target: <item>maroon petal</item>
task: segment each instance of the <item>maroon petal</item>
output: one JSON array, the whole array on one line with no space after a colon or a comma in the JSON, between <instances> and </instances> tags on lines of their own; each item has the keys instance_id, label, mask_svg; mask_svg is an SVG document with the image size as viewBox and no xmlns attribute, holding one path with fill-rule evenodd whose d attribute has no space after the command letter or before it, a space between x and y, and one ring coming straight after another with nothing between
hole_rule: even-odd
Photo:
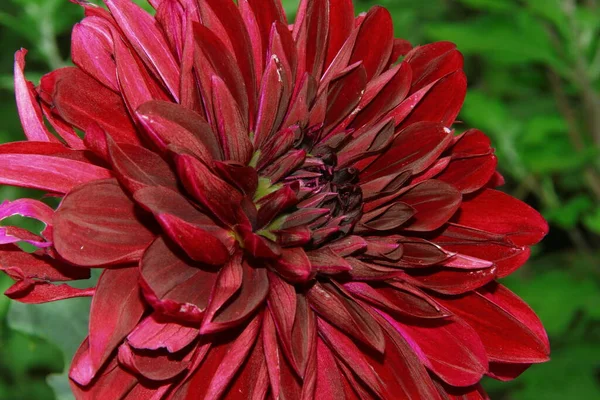
<instances>
[{"instance_id":1,"label":"maroon petal","mask_svg":"<svg viewBox=\"0 0 600 400\"><path fill-rule=\"evenodd\" d=\"M132 193L149 186L159 186L175 188L177 184L176 179L168 164L158 155L142 147L133 145L125 144L119 145L108 135L106 139L109 158L118 178L128 190Z\"/></svg>"},{"instance_id":2,"label":"maroon petal","mask_svg":"<svg viewBox=\"0 0 600 400\"><path fill-rule=\"evenodd\" d=\"M329 5L327 0L314 0L306 3L306 9L304 14L300 12L294 25L294 39L296 40L298 51L298 75L303 76L305 72L309 73L312 77L320 77L322 72L326 53L326 48L325 44L327 40L329 24Z\"/></svg>"},{"instance_id":3,"label":"maroon petal","mask_svg":"<svg viewBox=\"0 0 600 400\"><path fill-rule=\"evenodd\" d=\"M546 334L539 320L527 305L509 290L500 285L493 285L488 288L459 298L440 300L444 306L448 307L452 312L467 322L478 334L484 344L487 355L491 361L510 363L536 363L548 361L549 347Z\"/></svg>"},{"instance_id":4,"label":"maroon petal","mask_svg":"<svg viewBox=\"0 0 600 400\"><path fill-rule=\"evenodd\" d=\"M35 91L32 83L26 80L24 75L25 57L27 50L21 49L15 53L14 77L15 83L15 92L16 100L22 127L28 140L32 141L55 142L59 142L48 130L44 124L42 115L42 111L35 95Z\"/></svg>"},{"instance_id":5,"label":"maroon petal","mask_svg":"<svg viewBox=\"0 0 600 400\"><path fill-rule=\"evenodd\" d=\"M132 371L152 381L163 381L172 379L176 377L186 370L189 364L188 360L180 355L174 355L170 353L166 353L132 350L126 342L119 347L118 354L119 363Z\"/></svg>"},{"instance_id":6,"label":"maroon petal","mask_svg":"<svg viewBox=\"0 0 600 400\"><path fill-rule=\"evenodd\" d=\"M418 325L399 324L390 317L382 314L387 321L404 337L424 364L438 376L450 385L457 386L468 386L477 383L488 370L488 362L485 350L476 332L465 323L457 319L438 322L422 323Z\"/></svg>"},{"instance_id":7,"label":"maroon petal","mask_svg":"<svg viewBox=\"0 0 600 400\"><path fill-rule=\"evenodd\" d=\"M153 101L144 104L135 111L140 122L144 127L150 139L161 151L166 152L169 145L173 145L185 149L206 163L210 163L212 159L221 160L222 156L218 138L208 123L199 115L194 112L179 105L161 101Z\"/></svg>"},{"instance_id":8,"label":"maroon petal","mask_svg":"<svg viewBox=\"0 0 600 400\"><path fill-rule=\"evenodd\" d=\"M54 244L59 254L68 261L81 266L93 266L108 265L136 261L140 258L143 251L153 239L153 234L143 224L137 214L136 206L125 194L115 180L101 180L82 185L71 191L63 200L53 218L54 232Z\"/></svg>"},{"instance_id":9,"label":"maroon petal","mask_svg":"<svg viewBox=\"0 0 600 400\"><path fill-rule=\"evenodd\" d=\"M459 224L478 229L499 234L506 234L516 245L531 245L540 241L548 231L548 224L537 211L519 200L502 192L490 189L486 189L474 196L463 201L457 220Z\"/></svg>"},{"instance_id":10,"label":"maroon petal","mask_svg":"<svg viewBox=\"0 0 600 400\"><path fill-rule=\"evenodd\" d=\"M140 283L142 287L145 298L158 313L174 318L179 321L199 323L202 318L203 313L208 305L211 292L217 278L217 273L203 268L205 266L191 264L185 258L169 247L163 238L157 238L146 250L140 262L141 279Z\"/></svg>"},{"instance_id":11,"label":"maroon petal","mask_svg":"<svg viewBox=\"0 0 600 400\"><path fill-rule=\"evenodd\" d=\"M448 42L437 42L422 46L416 47L406 55L405 61L410 64L414 72L413 86L412 91L416 91L429 84L455 71L463 69L463 57L457 50L455 44Z\"/></svg>"},{"instance_id":12,"label":"maroon petal","mask_svg":"<svg viewBox=\"0 0 600 400\"><path fill-rule=\"evenodd\" d=\"M325 61L325 69L329 66L340 50L352 31L354 23L354 8L351 0L330 0L329 5L330 10L329 21L329 32L327 48L327 53Z\"/></svg>"},{"instance_id":13,"label":"maroon petal","mask_svg":"<svg viewBox=\"0 0 600 400\"><path fill-rule=\"evenodd\" d=\"M398 199L416 211L411 221L404 229L414 231L432 231L440 227L451 218L461 205L462 195L453 187L440 181L432 180L428 180L417 185L402 195Z\"/></svg>"},{"instance_id":14,"label":"maroon petal","mask_svg":"<svg viewBox=\"0 0 600 400\"><path fill-rule=\"evenodd\" d=\"M327 274L336 274L348 271L352 269L351 265L342 257L337 254L330 248L323 248L307 252L307 255L311 265L312 269L318 273Z\"/></svg>"},{"instance_id":15,"label":"maroon petal","mask_svg":"<svg viewBox=\"0 0 600 400\"><path fill-rule=\"evenodd\" d=\"M204 206L222 221L227 224L234 225L247 220L241 208L242 196L238 191L212 173L203 163L190 156L184 154L176 156L176 163L179 176L188 192Z\"/></svg>"},{"instance_id":16,"label":"maroon petal","mask_svg":"<svg viewBox=\"0 0 600 400\"><path fill-rule=\"evenodd\" d=\"M122 0L106 0L105 2L115 20L140 57L165 85L169 90L176 101L179 100L179 68L174 58L164 37L158 28L154 19L147 13L134 3Z\"/></svg>"},{"instance_id":17,"label":"maroon petal","mask_svg":"<svg viewBox=\"0 0 600 400\"><path fill-rule=\"evenodd\" d=\"M159 187L148 187L135 193L135 200L154 215L167 235L185 251L193 260L213 265L221 265L229 259L229 248L233 246L232 239L227 231L215 225L212 220L200 212L182 196L170 189Z\"/></svg>"},{"instance_id":18,"label":"maroon petal","mask_svg":"<svg viewBox=\"0 0 600 400\"><path fill-rule=\"evenodd\" d=\"M424 318L444 318L451 314L444 309L432 298L418 289L408 285L398 282L394 282L387 285L382 285L372 286L363 282L349 282L344 284L344 288L356 296L370 303L376 307L388 313L401 317Z\"/></svg>"},{"instance_id":19,"label":"maroon petal","mask_svg":"<svg viewBox=\"0 0 600 400\"><path fill-rule=\"evenodd\" d=\"M452 295L465 293L481 287L493 280L496 276L496 268L493 266L487 268L470 270L449 268L439 268L415 270L410 272L410 282L416 286L435 291L439 293Z\"/></svg>"},{"instance_id":20,"label":"maroon petal","mask_svg":"<svg viewBox=\"0 0 600 400\"><path fill-rule=\"evenodd\" d=\"M379 326L364 309L348 296L345 295L331 284L323 284L317 283L312 286L307 295L311 308L315 310L319 315L345 334L350 336L383 354L384 348L384 341L382 332Z\"/></svg>"},{"instance_id":21,"label":"maroon petal","mask_svg":"<svg viewBox=\"0 0 600 400\"><path fill-rule=\"evenodd\" d=\"M11 287L3 293L11 299L27 304L38 304L78 297L84 297L93 296L95 292L95 288L83 289L75 288L67 284L56 285L50 282L42 281L30 276L26 276L20 269L12 267L12 268L1 267L0 270L4 272L16 281Z\"/></svg>"},{"instance_id":22,"label":"maroon petal","mask_svg":"<svg viewBox=\"0 0 600 400\"><path fill-rule=\"evenodd\" d=\"M284 278L289 281L297 283L301 283L309 281L314 276L309 259L304 250L298 247L292 248L285 248L281 250L281 257L278 259L272 262L272 266L275 271Z\"/></svg>"},{"instance_id":23,"label":"maroon petal","mask_svg":"<svg viewBox=\"0 0 600 400\"><path fill-rule=\"evenodd\" d=\"M296 310L297 297L294 286L289 284L272 272L268 272L269 284L269 293L267 298L269 310L278 332L278 337L286 355L294 366L292 350L294 346L292 339L292 331L294 323L295 314L290 312L290 310ZM267 320L267 317L265 317L265 324ZM268 317L269 321L271 316Z\"/></svg>"},{"instance_id":24,"label":"maroon petal","mask_svg":"<svg viewBox=\"0 0 600 400\"><path fill-rule=\"evenodd\" d=\"M134 330L127 336L127 341L131 347L142 350L154 350L165 349L171 353L176 353L188 346L193 340L197 338L199 332L198 328L184 325L179 321L165 317L160 314L155 312L146 318L136 326Z\"/></svg>"},{"instance_id":25,"label":"maroon petal","mask_svg":"<svg viewBox=\"0 0 600 400\"><path fill-rule=\"evenodd\" d=\"M93 298L90 311L89 355L93 372L98 370L106 362L110 355L120 342L127 336L140 320L145 309L138 284L139 270L134 268L108 269L103 272L96 289L96 294Z\"/></svg>"},{"instance_id":26,"label":"maroon petal","mask_svg":"<svg viewBox=\"0 0 600 400\"><path fill-rule=\"evenodd\" d=\"M436 179L449 183L464 194L472 193L480 189L486 185L495 173L497 162L496 156L492 155L488 155L480 157L452 160L440 175L437 176Z\"/></svg>"},{"instance_id":27,"label":"maroon petal","mask_svg":"<svg viewBox=\"0 0 600 400\"><path fill-rule=\"evenodd\" d=\"M92 78L77 68L64 68L51 74L56 83L52 94L54 104L58 113L64 120L85 131L93 123L98 124L112 136L118 143L126 143L139 144L139 140L135 129L129 117L124 103L121 97ZM42 80L42 88L45 81Z\"/></svg>"},{"instance_id":28,"label":"maroon petal","mask_svg":"<svg viewBox=\"0 0 600 400\"><path fill-rule=\"evenodd\" d=\"M234 256L226 266L222 269L216 282L208 309L200 331L203 334L215 333L238 325L248 318L256 309L262 305L268 295L269 285L266 269L251 267L247 261L242 261L241 256Z\"/></svg>"}]
</instances>

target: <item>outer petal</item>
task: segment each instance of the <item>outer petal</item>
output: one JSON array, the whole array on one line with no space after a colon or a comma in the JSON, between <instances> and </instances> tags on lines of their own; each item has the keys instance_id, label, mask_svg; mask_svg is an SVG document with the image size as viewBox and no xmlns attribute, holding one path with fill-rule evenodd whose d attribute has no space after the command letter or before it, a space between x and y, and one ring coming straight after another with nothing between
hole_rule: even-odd
<instances>
[{"instance_id":1,"label":"outer petal","mask_svg":"<svg viewBox=\"0 0 600 400\"><path fill-rule=\"evenodd\" d=\"M143 224L136 213L136 206L125 194L115 180L102 180L79 186L65 197L54 216L54 244L59 254L68 261L81 266L94 266L107 265L135 261L140 258L143 251L153 239L153 234Z\"/></svg>"}]
</instances>

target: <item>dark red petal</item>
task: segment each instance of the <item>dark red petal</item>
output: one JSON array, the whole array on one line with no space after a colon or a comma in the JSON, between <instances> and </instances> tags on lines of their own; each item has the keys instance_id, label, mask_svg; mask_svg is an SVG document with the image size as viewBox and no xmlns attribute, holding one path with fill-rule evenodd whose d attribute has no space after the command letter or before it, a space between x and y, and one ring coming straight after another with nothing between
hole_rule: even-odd
<instances>
[{"instance_id":1,"label":"dark red petal","mask_svg":"<svg viewBox=\"0 0 600 400\"><path fill-rule=\"evenodd\" d=\"M548 231L548 224L537 211L519 200L507 194L491 189L487 189L463 201L456 222L462 225L499 234L506 234L516 245L532 245L540 241Z\"/></svg>"},{"instance_id":2,"label":"dark red petal","mask_svg":"<svg viewBox=\"0 0 600 400\"><path fill-rule=\"evenodd\" d=\"M129 117L124 103L121 97L92 78L77 68L65 68L54 72L56 82L52 93L54 104L58 113L64 120L85 131L93 123L98 124L112 136L118 143L126 143L139 144L139 139L134 126Z\"/></svg>"},{"instance_id":3,"label":"dark red petal","mask_svg":"<svg viewBox=\"0 0 600 400\"><path fill-rule=\"evenodd\" d=\"M409 272L411 278L409 281L416 286L435 291L444 294L448 294L452 295L465 293L481 287L493 280L496 276L496 268L493 266L483 269L467 270L463 269L445 268L422 269Z\"/></svg>"},{"instance_id":4,"label":"dark red petal","mask_svg":"<svg viewBox=\"0 0 600 400\"><path fill-rule=\"evenodd\" d=\"M276 217L280 215L283 211L297 203L297 199L296 195L297 191L292 189L291 185L287 185L282 188L260 199L258 203L259 207L257 219L257 228L261 228L269 223Z\"/></svg>"},{"instance_id":5,"label":"dark red petal","mask_svg":"<svg viewBox=\"0 0 600 400\"><path fill-rule=\"evenodd\" d=\"M298 247L286 248L282 249L282 253L280 258L272 262L272 266L275 271L284 278L289 281L297 283L303 283L309 281L314 276L310 262L304 250Z\"/></svg>"},{"instance_id":6,"label":"dark red petal","mask_svg":"<svg viewBox=\"0 0 600 400\"><path fill-rule=\"evenodd\" d=\"M141 282L143 293L146 299L158 313L166 315L179 320L197 323L202 319L203 313L208 304L211 292L217 278L217 272L204 269L202 265L189 263L184 256L173 250L165 240L159 237L146 250L140 262Z\"/></svg>"},{"instance_id":7,"label":"dark red petal","mask_svg":"<svg viewBox=\"0 0 600 400\"><path fill-rule=\"evenodd\" d=\"M323 248L307 252L307 255L310 261L313 271L324 274L336 274L351 270L352 266L330 248Z\"/></svg>"},{"instance_id":8,"label":"dark red petal","mask_svg":"<svg viewBox=\"0 0 600 400\"><path fill-rule=\"evenodd\" d=\"M401 324L386 315L382 314L389 323L408 341L415 352L426 366L447 383L454 386L468 386L477 383L488 370L488 362L485 349L477 333L464 322L458 319L439 321L422 322L418 325Z\"/></svg>"},{"instance_id":9,"label":"dark red petal","mask_svg":"<svg viewBox=\"0 0 600 400\"><path fill-rule=\"evenodd\" d=\"M357 346L347 335L325 321L319 318L318 321L318 330L320 335L332 350L336 353L338 358L349 367L373 392L382 397L384 383L380 379L375 373L368 363L361 350ZM375 321L371 321L379 328L379 324ZM321 353L317 358L321 358Z\"/></svg>"},{"instance_id":10,"label":"dark red petal","mask_svg":"<svg viewBox=\"0 0 600 400\"><path fill-rule=\"evenodd\" d=\"M27 50L21 49L15 53L14 75L15 91L16 100L22 127L28 140L32 141L55 142L59 142L48 130L44 124L42 115L42 111L35 95L35 91L32 83L26 80L24 75L25 57Z\"/></svg>"},{"instance_id":11,"label":"dark red petal","mask_svg":"<svg viewBox=\"0 0 600 400\"><path fill-rule=\"evenodd\" d=\"M108 269L104 271L97 285L96 294L93 298L90 311L89 352L92 371L98 371L121 341L127 336L140 320L145 309L138 284L139 276L139 271L136 267L117 269Z\"/></svg>"},{"instance_id":12,"label":"dark red petal","mask_svg":"<svg viewBox=\"0 0 600 400\"><path fill-rule=\"evenodd\" d=\"M328 35L329 23L329 0L314 0L306 3L306 13L299 13L294 26L294 38L297 44L298 52L298 76L303 76L305 72L316 78L320 77L322 73L326 54L326 44Z\"/></svg>"},{"instance_id":13,"label":"dark red petal","mask_svg":"<svg viewBox=\"0 0 600 400\"><path fill-rule=\"evenodd\" d=\"M132 371L152 381L163 381L172 379L176 377L186 370L189 364L189 357L182 357L182 354L174 355L170 353L132 350L126 342L119 347L118 354L119 363Z\"/></svg>"},{"instance_id":14,"label":"dark red petal","mask_svg":"<svg viewBox=\"0 0 600 400\"><path fill-rule=\"evenodd\" d=\"M530 308L520 299L507 289L500 285L493 285L478 292L458 298L439 300L454 313L468 323L479 335L485 347L488 356L491 361L510 363L536 363L548 361L549 347L547 337L540 321Z\"/></svg>"},{"instance_id":15,"label":"dark red petal","mask_svg":"<svg viewBox=\"0 0 600 400\"><path fill-rule=\"evenodd\" d=\"M344 333L367 345L371 348L381 353L384 353L384 340L382 332L379 326L365 310L352 299L348 296L341 292L335 286L328 284L315 283L307 293L307 297L311 306L319 315Z\"/></svg>"},{"instance_id":16,"label":"dark red petal","mask_svg":"<svg viewBox=\"0 0 600 400\"><path fill-rule=\"evenodd\" d=\"M374 287L364 282L349 282L344 284L344 288L356 296L370 303L376 307L386 312L400 317L425 318L444 318L451 314L442 308L435 300L420 290L409 285L398 282L394 282L387 285L378 285Z\"/></svg>"},{"instance_id":17,"label":"dark red petal","mask_svg":"<svg viewBox=\"0 0 600 400\"><path fill-rule=\"evenodd\" d=\"M316 380L313 395L324 398L333 399L344 399L349 400L356 398L351 388L338 367L337 360L333 353L322 340L318 339L315 351L316 365ZM306 393L305 387L303 392ZM367 366L364 370L368 370ZM309 398L313 398L311 395ZM358 349L356 349L358 354Z\"/></svg>"},{"instance_id":18,"label":"dark red petal","mask_svg":"<svg viewBox=\"0 0 600 400\"><path fill-rule=\"evenodd\" d=\"M106 0L105 2L111 13L121 30L139 55L143 59L146 64L162 81L169 90L175 100L179 101L179 68L175 59L164 37L158 27L154 18L144 11L133 2L122 0Z\"/></svg>"},{"instance_id":19,"label":"dark red petal","mask_svg":"<svg viewBox=\"0 0 600 400\"><path fill-rule=\"evenodd\" d=\"M265 302L269 289L269 283L266 268L250 266L247 261L243 261L240 256L234 256L230 261L221 271L213 290L208 308L200 330L201 334L208 334L218 332L241 324Z\"/></svg>"},{"instance_id":20,"label":"dark red petal","mask_svg":"<svg viewBox=\"0 0 600 400\"><path fill-rule=\"evenodd\" d=\"M463 57L456 49L456 44L449 42L435 42L427 45L416 47L406 55L405 61L410 64L414 72L412 93L431 83L455 71L463 69Z\"/></svg>"},{"instance_id":21,"label":"dark red petal","mask_svg":"<svg viewBox=\"0 0 600 400\"><path fill-rule=\"evenodd\" d=\"M385 152L374 162L362 171L361 176L361 182L366 182L389 174L409 171L413 174L418 174L434 163L448 146L453 136L451 131L438 124L426 123L417 123L403 130L399 133L389 149Z\"/></svg>"},{"instance_id":22,"label":"dark red petal","mask_svg":"<svg viewBox=\"0 0 600 400\"><path fill-rule=\"evenodd\" d=\"M435 82L432 87L428 89L427 93L417 105L407 119L402 122L402 127L407 127L414 123L424 121L438 122L446 126L451 126L454 122L463 104L467 88L467 83L465 75L461 69Z\"/></svg>"},{"instance_id":23,"label":"dark red petal","mask_svg":"<svg viewBox=\"0 0 600 400\"><path fill-rule=\"evenodd\" d=\"M91 368L88 349L88 341L87 337L78 350L74 357L69 374L71 381L71 388L77 399L88 400L105 399L120 399L125 397L137 383L135 376L124 370L117 362L116 357L104 368L99 376L94 380L93 384L87 385L91 380L89 374Z\"/></svg>"},{"instance_id":24,"label":"dark red petal","mask_svg":"<svg viewBox=\"0 0 600 400\"><path fill-rule=\"evenodd\" d=\"M144 104L135 111L140 122L144 127L149 138L161 151L166 152L169 145L173 145L185 149L206 163L210 163L213 160L222 160L222 154L218 138L208 123L199 115L193 111L176 104L160 101L153 101Z\"/></svg>"},{"instance_id":25,"label":"dark red petal","mask_svg":"<svg viewBox=\"0 0 600 400\"><path fill-rule=\"evenodd\" d=\"M398 198L402 202L407 204L415 210L415 214L405 228L406 230L415 231L432 231L440 227L452 217L461 205L462 196L454 187L440 181L432 180L428 180L416 185Z\"/></svg>"},{"instance_id":26,"label":"dark red petal","mask_svg":"<svg viewBox=\"0 0 600 400\"><path fill-rule=\"evenodd\" d=\"M352 0L330 0L329 3L330 12L329 21L329 34L327 48L327 53L325 61L325 70L329 66L340 50L352 31L354 23L354 9Z\"/></svg>"},{"instance_id":27,"label":"dark red petal","mask_svg":"<svg viewBox=\"0 0 600 400\"><path fill-rule=\"evenodd\" d=\"M495 173L497 162L496 156L492 155L487 155L480 157L468 158L452 160L440 175L436 175L436 179L449 183L464 194L472 193L480 189L486 185Z\"/></svg>"},{"instance_id":28,"label":"dark red petal","mask_svg":"<svg viewBox=\"0 0 600 400\"><path fill-rule=\"evenodd\" d=\"M262 48L266 50L269 46L269 40L273 23L277 21L284 23L286 22L286 17L280 1L276 0L244 0L239 3L248 3L256 16L257 25L260 31ZM260 61L262 66L265 62L264 56L267 52L264 52Z\"/></svg>"},{"instance_id":29,"label":"dark red petal","mask_svg":"<svg viewBox=\"0 0 600 400\"><path fill-rule=\"evenodd\" d=\"M0 248L0 267L4 269L14 268L20 270L24 276L34 277L46 281L66 281L82 279L88 279L91 272L87 269L77 268L60 262L45 255L36 253L28 253L13 245L2 245Z\"/></svg>"},{"instance_id":30,"label":"dark red petal","mask_svg":"<svg viewBox=\"0 0 600 400\"><path fill-rule=\"evenodd\" d=\"M241 208L242 198L241 193L212 173L203 163L188 155L183 154L176 157L176 163L180 178L183 184L189 193L223 222L230 225L242 224L247 220Z\"/></svg>"},{"instance_id":31,"label":"dark red petal","mask_svg":"<svg viewBox=\"0 0 600 400\"><path fill-rule=\"evenodd\" d=\"M401 202L396 202L390 205L365 213L361 219L360 224L369 229L377 231L387 231L395 229L399 227L405 223L415 215L416 210L408 204Z\"/></svg>"},{"instance_id":32,"label":"dark red petal","mask_svg":"<svg viewBox=\"0 0 600 400\"><path fill-rule=\"evenodd\" d=\"M367 81L367 76L365 68L361 63L350 67L339 76L332 80L328 88L327 92L323 92L320 96L326 96L326 110L324 122L325 132L331 131L335 126L346 118L355 108L359 103L365 89Z\"/></svg>"},{"instance_id":33,"label":"dark red petal","mask_svg":"<svg viewBox=\"0 0 600 400\"><path fill-rule=\"evenodd\" d=\"M206 357L186 383L173 394L173 400L193 400L198 399L215 400L220 399L230 385L232 385L237 371L243 366L245 361L253 349L260 330L261 318L257 317L252 319L240 334L234 339L229 339L229 335L224 337L218 344L211 346Z\"/></svg>"},{"instance_id":34,"label":"dark red petal","mask_svg":"<svg viewBox=\"0 0 600 400\"><path fill-rule=\"evenodd\" d=\"M375 6L369 11L361 25L359 34L349 63L352 64L362 60L367 76L367 81L380 74L385 67L392 51L393 43L393 24L391 16L388 10L379 6Z\"/></svg>"},{"instance_id":35,"label":"dark red petal","mask_svg":"<svg viewBox=\"0 0 600 400\"><path fill-rule=\"evenodd\" d=\"M229 247L233 247L233 243L224 240L233 240L225 230L215 225L212 220L200 212L182 196L176 192L166 188L158 187L148 187L135 193L135 200L154 215L167 235L185 251L193 260L213 265L221 265L229 259Z\"/></svg>"},{"instance_id":36,"label":"dark red petal","mask_svg":"<svg viewBox=\"0 0 600 400\"><path fill-rule=\"evenodd\" d=\"M59 254L68 261L80 266L93 266L108 265L136 261L140 258L143 251L153 239L153 235L147 227L143 225L137 212L135 204L126 195L115 180L101 180L82 185L71 191L63 200L54 216L53 222L54 228L54 244Z\"/></svg>"},{"instance_id":37,"label":"dark red petal","mask_svg":"<svg viewBox=\"0 0 600 400\"><path fill-rule=\"evenodd\" d=\"M11 299L27 304L38 304L78 297L84 297L93 296L95 292L95 288L83 289L75 288L67 284L56 285L50 282L38 280L34 277L25 276L21 269L0 267L1 270L17 281L3 293Z\"/></svg>"},{"instance_id":38,"label":"dark red petal","mask_svg":"<svg viewBox=\"0 0 600 400\"><path fill-rule=\"evenodd\" d=\"M175 176L171 170L169 165L158 155L142 147L133 145L126 144L118 145L111 137L107 135L107 147L110 160L118 178L128 190L132 193L149 186L158 186L176 188L177 182Z\"/></svg>"},{"instance_id":39,"label":"dark red petal","mask_svg":"<svg viewBox=\"0 0 600 400\"><path fill-rule=\"evenodd\" d=\"M127 341L131 347L142 350L154 350L165 349L171 353L178 352L188 346L193 340L197 338L199 331L196 327L184 325L179 321L163 316L156 311L139 323L127 337Z\"/></svg>"}]
</instances>

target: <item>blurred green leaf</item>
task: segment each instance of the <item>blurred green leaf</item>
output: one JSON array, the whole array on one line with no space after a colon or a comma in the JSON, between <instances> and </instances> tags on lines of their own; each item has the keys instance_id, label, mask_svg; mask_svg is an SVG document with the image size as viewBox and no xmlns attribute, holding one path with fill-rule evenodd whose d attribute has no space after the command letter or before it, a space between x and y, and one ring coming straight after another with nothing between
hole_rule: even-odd
<instances>
[{"instance_id":1,"label":"blurred green leaf","mask_svg":"<svg viewBox=\"0 0 600 400\"><path fill-rule=\"evenodd\" d=\"M592 199L584 194L573 198L556 208L551 209L545 212L544 215L549 221L558 225L566 229L574 228L579 222L582 216L589 210L593 208L594 203Z\"/></svg>"},{"instance_id":2,"label":"blurred green leaf","mask_svg":"<svg viewBox=\"0 0 600 400\"><path fill-rule=\"evenodd\" d=\"M589 229L597 234L600 234L600 206L597 206L594 211L590 213L584 217L584 223L588 229Z\"/></svg>"}]
</instances>

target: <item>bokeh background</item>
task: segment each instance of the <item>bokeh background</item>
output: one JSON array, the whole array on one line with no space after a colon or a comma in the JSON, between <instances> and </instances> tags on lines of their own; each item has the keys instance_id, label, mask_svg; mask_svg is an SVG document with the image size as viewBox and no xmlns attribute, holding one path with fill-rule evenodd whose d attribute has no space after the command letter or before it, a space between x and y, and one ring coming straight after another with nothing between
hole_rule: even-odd
<instances>
[{"instance_id":1,"label":"bokeh background","mask_svg":"<svg viewBox=\"0 0 600 400\"><path fill-rule=\"evenodd\" d=\"M550 222L552 230L544 242L536 247L528 265L502 282L520 295L535 309L545 324L552 341L552 362L534 366L514 382L503 383L487 380L483 383L493 399L544 400L577 400L600 399L600 0L354 0L358 12L377 4L387 7L393 15L397 35L417 45L439 40L454 41L465 56L470 89L456 129L481 128L492 138L507 183L503 189L539 209ZM86 334L89 299L76 299L38 306L17 305L0 294L0 400L71 400L65 369L79 344ZM81 9L67 0L0 0L0 142L24 139L15 107L12 78L13 54L20 46L29 49L26 72L29 80L37 83L43 73L69 64L70 27L83 16ZM9 187L0 187L0 200L29 196L39 198L42 193ZM286 9L292 16L299 0L283 0ZM0 291L10 286L10 279L0 273ZM36 224L23 218L20 223L37 230ZM145 0L134 0L149 9Z\"/></svg>"}]
</instances>

